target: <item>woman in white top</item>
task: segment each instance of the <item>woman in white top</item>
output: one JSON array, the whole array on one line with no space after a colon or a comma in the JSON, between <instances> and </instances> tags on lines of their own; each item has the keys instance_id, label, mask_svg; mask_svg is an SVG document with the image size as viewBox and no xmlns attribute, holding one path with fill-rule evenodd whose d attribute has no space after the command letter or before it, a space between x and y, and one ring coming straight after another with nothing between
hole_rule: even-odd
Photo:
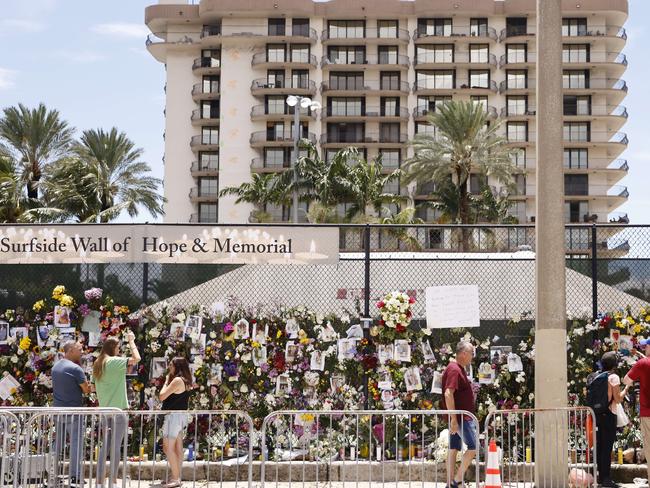
<instances>
[{"instance_id":1,"label":"woman in white top","mask_svg":"<svg viewBox=\"0 0 650 488\"><path fill-rule=\"evenodd\" d=\"M608 388L609 410L596 416L597 430L597 452L598 480L601 486L608 488L618 488L618 486L611 478L611 455L616 438L617 422L617 410L624 400L628 387L626 387L621 391L620 387L621 383L620 377L615 372L618 365L618 356L616 352L611 351L604 354L601 359L602 371L609 373L608 378Z\"/></svg>"}]
</instances>

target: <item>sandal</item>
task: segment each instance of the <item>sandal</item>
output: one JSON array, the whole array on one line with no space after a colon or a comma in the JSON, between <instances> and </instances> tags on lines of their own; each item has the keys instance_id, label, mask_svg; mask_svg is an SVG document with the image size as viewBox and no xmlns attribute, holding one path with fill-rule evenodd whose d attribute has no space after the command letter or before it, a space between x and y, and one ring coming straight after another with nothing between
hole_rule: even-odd
<instances>
[{"instance_id":1,"label":"sandal","mask_svg":"<svg viewBox=\"0 0 650 488\"><path fill-rule=\"evenodd\" d=\"M179 480L172 480L168 483L163 485L163 488L177 488L181 487L181 481Z\"/></svg>"}]
</instances>

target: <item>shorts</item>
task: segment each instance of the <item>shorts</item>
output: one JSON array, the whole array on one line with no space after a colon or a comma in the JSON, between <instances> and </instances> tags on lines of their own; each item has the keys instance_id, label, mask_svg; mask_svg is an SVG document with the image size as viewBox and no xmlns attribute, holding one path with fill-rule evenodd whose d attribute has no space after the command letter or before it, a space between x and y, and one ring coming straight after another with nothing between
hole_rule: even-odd
<instances>
[{"instance_id":1,"label":"shorts","mask_svg":"<svg viewBox=\"0 0 650 488\"><path fill-rule=\"evenodd\" d=\"M466 445L467 449L471 451L476 450L477 446L477 426L475 420L461 419L458 425L459 431L455 434L451 434L449 441L449 448L453 450L461 450L462 444Z\"/></svg>"},{"instance_id":2,"label":"shorts","mask_svg":"<svg viewBox=\"0 0 650 488\"><path fill-rule=\"evenodd\" d=\"M170 438L175 439L185 430L188 425L188 415L183 413L173 413L166 415L163 425L163 438Z\"/></svg>"}]
</instances>

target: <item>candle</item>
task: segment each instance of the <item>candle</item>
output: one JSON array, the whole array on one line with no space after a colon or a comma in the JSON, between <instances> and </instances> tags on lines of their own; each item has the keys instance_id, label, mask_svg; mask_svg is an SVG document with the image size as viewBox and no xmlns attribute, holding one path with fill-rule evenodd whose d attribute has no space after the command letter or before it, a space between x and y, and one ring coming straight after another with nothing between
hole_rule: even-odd
<instances>
[{"instance_id":1,"label":"candle","mask_svg":"<svg viewBox=\"0 0 650 488\"><path fill-rule=\"evenodd\" d=\"M377 446L376 449L376 459L377 461L381 461L382 457L382 451L380 446Z\"/></svg>"},{"instance_id":2,"label":"candle","mask_svg":"<svg viewBox=\"0 0 650 488\"><path fill-rule=\"evenodd\" d=\"M622 448L618 448L617 455L617 460L618 464L623 464L623 452Z\"/></svg>"},{"instance_id":3,"label":"candle","mask_svg":"<svg viewBox=\"0 0 650 488\"><path fill-rule=\"evenodd\" d=\"M140 446L139 450L139 454L140 460L143 460L144 458L144 446Z\"/></svg>"},{"instance_id":4,"label":"candle","mask_svg":"<svg viewBox=\"0 0 650 488\"><path fill-rule=\"evenodd\" d=\"M97 461L98 459L98 454L99 450L98 446L95 446L94 453L94 460Z\"/></svg>"},{"instance_id":5,"label":"candle","mask_svg":"<svg viewBox=\"0 0 650 488\"><path fill-rule=\"evenodd\" d=\"M356 451L354 446L351 446L350 449L350 454L349 456L350 460L355 460L356 458Z\"/></svg>"},{"instance_id":6,"label":"candle","mask_svg":"<svg viewBox=\"0 0 650 488\"><path fill-rule=\"evenodd\" d=\"M525 459L526 463L531 463L532 461L532 451L530 447L527 447L525 453Z\"/></svg>"}]
</instances>

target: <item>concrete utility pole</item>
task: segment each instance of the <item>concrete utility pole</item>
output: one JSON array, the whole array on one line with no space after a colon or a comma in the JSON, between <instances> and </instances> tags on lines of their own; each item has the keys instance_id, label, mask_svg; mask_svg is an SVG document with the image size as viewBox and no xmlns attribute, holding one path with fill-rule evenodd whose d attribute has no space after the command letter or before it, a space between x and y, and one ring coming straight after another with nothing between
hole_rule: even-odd
<instances>
[{"instance_id":1,"label":"concrete utility pole","mask_svg":"<svg viewBox=\"0 0 650 488\"><path fill-rule=\"evenodd\" d=\"M536 157L537 163L536 186L536 303L535 402L536 408L557 408L567 406L566 302L563 145L562 18L562 0L537 0L537 130ZM567 459L566 416L554 414L536 414L535 482L538 488L565 486L568 474Z\"/></svg>"}]
</instances>

